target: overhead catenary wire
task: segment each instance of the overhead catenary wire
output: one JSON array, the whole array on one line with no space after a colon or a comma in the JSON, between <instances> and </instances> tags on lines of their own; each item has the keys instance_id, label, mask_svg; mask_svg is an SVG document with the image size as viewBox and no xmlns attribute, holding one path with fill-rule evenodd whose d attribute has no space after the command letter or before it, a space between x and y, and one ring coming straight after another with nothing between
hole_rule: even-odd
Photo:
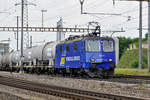
<instances>
[{"instance_id":1,"label":"overhead catenary wire","mask_svg":"<svg viewBox=\"0 0 150 100\"><path fill-rule=\"evenodd\" d=\"M47 22L46 23L48 23L51 22L51 20L55 19L56 18L56 19L59 18L60 15L56 15L56 16L54 16L53 18L51 17L48 20L46 18ZM101 3L101 5L103 5L103 3L101 3L101 2L107 3L107 1L101 1L101 2L98 2L98 4ZM59 1L56 2L56 3L53 3L54 4L54 7L56 4L59 5ZM71 16L70 19L73 15L69 15L69 12L67 16ZM97 2L94 2L94 4L97 4ZM93 3L92 4L88 4L92 6L93 5ZM65 10L66 8L62 9L62 10ZM104 18L105 19L107 20L107 18ZM51 8L51 6L48 7ZM59 9L59 6L58 6L58 9ZM111 18L109 20L112 20ZM90 7L89 5L88 7ZM113 16L110 16L113 17ZM103 18L100 18L103 19ZM39 19L39 20L41 20ZM96 1L96 0L95 0ZM110 1L111 1L111 0ZM92 1L93 2L93 1ZM109 2L109 1L108 2ZM58 4L57 3L58 3ZM39 6L38 7L39 7ZM42 7L41 8L42 8ZM95 8L96 8L96 7ZM47 8L46 9L47 9ZM133 11L134 12L134 11ZM57 18L56 17L57 17ZM94 18L93 19L94 19ZM106 23L107 23L107 22Z\"/></svg>"}]
</instances>

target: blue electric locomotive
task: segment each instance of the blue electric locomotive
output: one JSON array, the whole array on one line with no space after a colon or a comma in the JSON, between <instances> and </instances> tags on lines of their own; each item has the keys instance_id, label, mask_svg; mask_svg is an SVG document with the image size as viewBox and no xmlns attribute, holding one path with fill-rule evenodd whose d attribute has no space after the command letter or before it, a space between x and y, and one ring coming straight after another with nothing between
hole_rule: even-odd
<instances>
[{"instance_id":1,"label":"blue electric locomotive","mask_svg":"<svg viewBox=\"0 0 150 100\"><path fill-rule=\"evenodd\" d=\"M67 41L63 41L58 44L57 44L56 48L55 63L55 68L58 73L68 73L72 75L85 75L91 77L100 77L109 76L113 74L114 73L115 63L115 43L113 39L109 37L100 37L100 36L96 34L91 34L93 35L83 36L79 37L77 36L73 38L68 39Z\"/></svg>"}]
</instances>

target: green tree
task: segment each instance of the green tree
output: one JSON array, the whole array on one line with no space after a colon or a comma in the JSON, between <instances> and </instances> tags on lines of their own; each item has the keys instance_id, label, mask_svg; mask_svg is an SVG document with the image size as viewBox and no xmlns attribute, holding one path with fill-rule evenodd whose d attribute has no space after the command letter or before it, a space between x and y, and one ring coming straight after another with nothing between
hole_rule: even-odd
<instances>
[{"instance_id":1,"label":"green tree","mask_svg":"<svg viewBox=\"0 0 150 100\"><path fill-rule=\"evenodd\" d=\"M127 49L128 47L129 49L129 44L131 44L133 42L131 38L119 37L118 36L119 42L119 57L121 58L123 54Z\"/></svg>"},{"instance_id":2,"label":"green tree","mask_svg":"<svg viewBox=\"0 0 150 100\"><path fill-rule=\"evenodd\" d=\"M147 34L146 32L145 37L143 40L144 41L148 40L148 32Z\"/></svg>"}]
</instances>

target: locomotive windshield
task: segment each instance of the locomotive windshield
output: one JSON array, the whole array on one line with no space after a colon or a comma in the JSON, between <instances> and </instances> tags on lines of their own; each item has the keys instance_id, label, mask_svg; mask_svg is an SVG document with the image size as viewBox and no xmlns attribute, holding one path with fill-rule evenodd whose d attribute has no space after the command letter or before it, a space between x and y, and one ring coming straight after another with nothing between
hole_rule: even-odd
<instances>
[{"instance_id":1,"label":"locomotive windshield","mask_svg":"<svg viewBox=\"0 0 150 100\"><path fill-rule=\"evenodd\" d=\"M86 41L85 42L85 49L86 51L95 52L99 52L100 50L100 41L96 40L88 40Z\"/></svg>"},{"instance_id":2,"label":"locomotive windshield","mask_svg":"<svg viewBox=\"0 0 150 100\"><path fill-rule=\"evenodd\" d=\"M104 40L103 43L103 48L104 52L110 52L114 51L114 48L113 41Z\"/></svg>"}]
</instances>

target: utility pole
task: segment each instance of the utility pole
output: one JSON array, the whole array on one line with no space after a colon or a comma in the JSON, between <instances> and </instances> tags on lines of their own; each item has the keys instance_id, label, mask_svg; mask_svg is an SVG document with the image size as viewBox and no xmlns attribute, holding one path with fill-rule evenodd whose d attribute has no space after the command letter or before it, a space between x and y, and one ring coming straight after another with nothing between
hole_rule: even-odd
<instances>
[{"instance_id":1,"label":"utility pole","mask_svg":"<svg viewBox=\"0 0 150 100\"><path fill-rule=\"evenodd\" d=\"M41 10L42 14L42 29L44 26L44 12L47 12L47 10L43 10L45 9Z\"/></svg>"},{"instance_id":2,"label":"utility pole","mask_svg":"<svg viewBox=\"0 0 150 100\"><path fill-rule=\"evenodd\" d=\"M17 52L19 49L19 45L18 47L19 41L18 42L19 33L19 16L17 16Z\"/></svg>"},{"instance_id":3,"label":"utility pole","mask_svg":"<svg viewBox=\"0 0 150 100\"><path fill-rule=\"evenodd\" d=\"M21 5L21 10L22 8L21 13L21 68L20 69L23 74L23 62L24 58L23 53L23 37L24 33L23 35L24 30L23 32L24 24L24 0L22 0Z\"/></svg>"},{"instance_id":4,"label":"utility pole","mask_svg":"<svg viewBox=\"0 0 150 100\"><path fill-rule=\"evenodd\" d=\"M27 1L29 0L23 0L24 4L24 8L23 6L24 12L23 11L24 15L23 18L24 16L23 21L24 19L23 23L24 25L22 26L27 27L27 30L28 30L29 25L28 20L28 5L32 5L35 6L37 5L29 2ZM24 46L23 48L28 48L29 46L29 32L27 31L25 33L24 31L24 41L23 41L25 45ZM19 5L23 5L21 3L17 3L16 5L15 3L15 6Z\"/></svg>"},{"instance_id":5,"label":"utility pole","mask_svg":"<svg viewBox=\"0 0 150 100\"><path fill-rule=\"evenodd\" d=\"M148 70L150 73L150 1L148 1Z\"/></svg>"},{"instance_id":6,"label":"utility pole","mask_svg":"<svg viewBox=\"0 0 150 100\"><path fill-rule=\"evenodd\" d=\"M142 54L143 56L142 51L142 1L140 1L139 4L139 69L142 69Z\"/></svg>"},{"instance_id":7,"label":"utility pole","mask_svg":"<svg viewBox=\"0 0 150 100\"><path fill-rule=\"evenodd\" d=\"M24 26L28 28L29 27L28 18L28 0L24 0ZM29 32L27 32L29 31L25 32L24 36L24 40L25 46L23 47L28 48L29 48Z\"/></svg>"},{"instance_id":8,"label":"utility pole","mask_svg":"<svg viewBox=\"0 0 150 100\"><path fill-rule=\"evenodd\" d=\"M80 0L81 8L81 14L83 14L83 6L84 0Z\"/></svg>"},{"instance_id":9,"label":"utility pole","mask_svg":"<svg viewBox=\"0 0 150 100\"><path fill-rule=\"evenodd\" d=\"M32 36L30 36L30 48L32 48Z\"/></svg>"}]
</instances>

